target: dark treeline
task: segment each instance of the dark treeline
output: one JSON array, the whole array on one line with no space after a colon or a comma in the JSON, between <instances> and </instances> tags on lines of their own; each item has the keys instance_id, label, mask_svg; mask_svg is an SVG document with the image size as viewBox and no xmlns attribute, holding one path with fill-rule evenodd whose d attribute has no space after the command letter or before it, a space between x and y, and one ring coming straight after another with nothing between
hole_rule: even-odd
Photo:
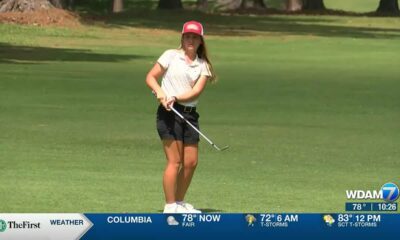
<instances>
[{"instance_id":1,"label":"dark treeline","mask_svg":"<svg viewBox=\"0 0 400 240\"><path fill-rule=\"evenodd\" d=\"M124 11L124 7L130 4L137 4L149 5L155 3L146 0L140 1L136 0L132 1L126 0L0 0L0 12L15 11L29 11L39 9L54 7L73 10L80 6L84 6L87 8L93 8L94 11L113 12L119 12ZM223 11L226 10L258 9L264 9L268 7L268 0L213 0L213 8ZM324 0L281 0L287 12L300 11L322 11L326 9L324 2ZM377 0L377 7L376 12L382 14L400 14L398 0ZM182 9L184 1L180 0L158 0L157 8L162 9ZM207 0L197 0L196 5L199 10L207 10L211 3Z\"/></svg>"}]
</instances>

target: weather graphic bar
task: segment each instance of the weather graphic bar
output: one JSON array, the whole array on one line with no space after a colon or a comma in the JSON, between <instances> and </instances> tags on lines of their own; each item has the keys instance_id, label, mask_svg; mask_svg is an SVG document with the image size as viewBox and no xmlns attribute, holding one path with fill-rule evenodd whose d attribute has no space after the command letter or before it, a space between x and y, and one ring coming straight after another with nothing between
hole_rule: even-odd
<instances>
[{"instance_id":1,"label":"weather graphic bar","mask_svg":"<svg viewBox=\"0 0 400 240\"><path fill-rule=\"evenodd\" d=\"M347 213L321 214L273 213L237 213L233 214L221 213L202 213L200 214L0 214L0 239L85 239L183 239L214 239L220 236L230 239L351 239L370 240L390 238L400 233L400 229L394 226L400 226L400 214L379 213Z\"/></svg>"}]
</instances>

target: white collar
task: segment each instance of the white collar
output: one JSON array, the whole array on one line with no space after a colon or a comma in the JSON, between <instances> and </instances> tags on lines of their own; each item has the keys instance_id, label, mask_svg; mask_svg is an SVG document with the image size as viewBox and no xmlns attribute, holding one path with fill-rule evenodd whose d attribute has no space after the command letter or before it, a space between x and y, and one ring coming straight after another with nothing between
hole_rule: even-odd
<instances>
[{"instance_id":1,"label":"white collar","mask_svg":"<svg viewBox=\"0 0 400 240\"><path fill-rule=\"evenodd\" d=\"M200 64L198 55L196 53L196 57L189 66L196 66ZM181 60L186 61L185 57L185 53L183 49L180 49L179 51L179 55L180 59L183 59Z\"/></svg>"}]
</instances>

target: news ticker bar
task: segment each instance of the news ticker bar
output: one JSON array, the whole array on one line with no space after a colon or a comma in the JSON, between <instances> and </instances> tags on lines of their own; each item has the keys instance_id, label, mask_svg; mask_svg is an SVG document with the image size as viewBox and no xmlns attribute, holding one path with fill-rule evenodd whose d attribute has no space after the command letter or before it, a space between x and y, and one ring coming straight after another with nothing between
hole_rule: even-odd
<instances>
[{"instance_id":1,"label":"news ticker bar","mask_svg":"<svg viewBox=\"0 0 400 240\"><path fill-rule=\"evenodd\" d=\"M328 214L314 213L310 214L304 213L300 214L292 213L202 213L200 214L0 214L0 239L55 239L59 240L78 239L178 239L191 239L195 240L220 238L239 239L325 239L333 239L372 240L390 238L400 235L400 214L380 213L340 213Z\"/></svg>"},{"instance_id":2,"label":"news ticker bar","mask_svg":"<svg viewBox=\"0 0 400 240\"><path fill-rule=\"evenodd\" d=\"M371 211L376 212L397 212L398 210L398 206L397 202L392 203L378 202L349 202L345 204L345 211L352 211L367 212Z\"/></svg>"}]
</instances>

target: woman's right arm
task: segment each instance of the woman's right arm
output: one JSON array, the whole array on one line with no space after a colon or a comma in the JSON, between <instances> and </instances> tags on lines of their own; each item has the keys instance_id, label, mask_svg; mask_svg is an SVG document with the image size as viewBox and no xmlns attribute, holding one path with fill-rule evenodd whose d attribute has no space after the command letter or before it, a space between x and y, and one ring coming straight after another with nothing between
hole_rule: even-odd
<instances>
[{"instance_id":1,"label":"woman's right arm","mask_svg":"<svg viewBox=\"0 0 400 240\"><path fill-rule=\"evenodd\" d=\"M164 105L167 99L166 100L166 96L164 92L161 88L158 82L158 79L162 77L164 74L166 70L157 62L153 67L148 73L146 77L146 83L149 88L155 93L158 100L159 101Z\"/></svg>"}]
</instances>

